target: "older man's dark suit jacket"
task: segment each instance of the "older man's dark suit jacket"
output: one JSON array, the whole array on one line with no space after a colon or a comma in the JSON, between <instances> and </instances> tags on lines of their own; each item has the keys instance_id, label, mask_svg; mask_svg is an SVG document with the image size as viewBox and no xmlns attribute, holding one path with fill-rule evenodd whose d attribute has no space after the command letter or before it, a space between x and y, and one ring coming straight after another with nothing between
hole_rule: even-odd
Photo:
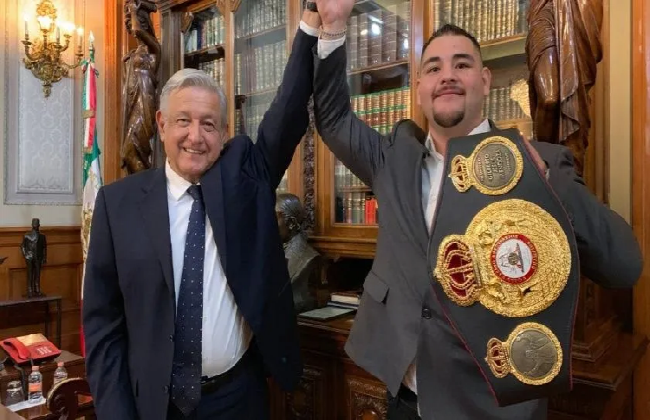
<instances>
[{"instance_id":1,"label":"older man's dark suit jacket","mask_svg":"<svg viewBox=\"0 0 650 420\"><path fill-rule=\"evenodd\" d=\"M172 266L165 169L156 169L128 177L101 189L96 200L86 268L83 302L83 324L85 336L87 373L99 420L166 419L174 345L175 300ZM307 104L312 92L313 60L309 54L317 39L298 30L278 94L261 123L256 145L245 135L231 139L217 162L200 180L208 217L213 227L222 265L238 306L253 332L267 370L281 386L289 390L296 385L302 372L291 287L275 214L275 191L308 124Z\"/></svg>"},{"instance_id":2,"label":"older man's dark suit jacket","mask_svg":"<svg viewBox=\"0 0 650 420\"><path fill-rule=\"evenodd\" d=\"M546 418L546 401L535 400L505 407L498 406L476 364L446 319L432 291L430 260L427 255L429 238L422 209L421 179L423 158L428 152L424 145L425 133L411 121L399 122L388 136L382 136L358 120L351 111L345 72L345 48L341 47L321 61L314 48L314 106L317 129L332 152L365 183L370 186L378 199L380 214L376 254L372 268L366 279L359 309L345 350L356 363L386 383L391 393L396 395L409 364L416 359L418 398L423 420L477 420L508 419L526 420ZM642 266L640 251L630 226L618 215L601 204L588 190L574 172L571 153L565 147L544 143L532 142L549 167L549 183L567 211L575 229L582 271L589 278L606 287L631 287L638 279Z\"/></svg>"}]
</instances>

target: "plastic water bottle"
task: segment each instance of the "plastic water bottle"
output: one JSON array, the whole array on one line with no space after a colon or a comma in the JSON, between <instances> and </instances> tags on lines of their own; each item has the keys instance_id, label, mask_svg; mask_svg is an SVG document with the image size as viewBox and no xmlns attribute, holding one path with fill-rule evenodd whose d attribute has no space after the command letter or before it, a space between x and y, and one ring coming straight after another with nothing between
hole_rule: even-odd
<instances>
[{"instance_id":1,"label":"plastic water bottle","mask_svg":"<svg viewBox=\"0 0 650 420\"><path fill-rule=\"evenodd\" d=\"M64 362L61 361L57 363L57 368L54 373L53 378L54 376L53 383L54 385L68 378L68 374L66 369L64 366Z\"/></svg>"},{"instance_id":2,"label":"plastic water bottle","mask_svg":"<svg viewBox=\"0 0 650 420\"><path fill-rule=\"evenodd\" d=\"M41 400L43 396L42 387L42 375L39 369L39 366L32 366L32 371L28 378L28 385L29 402L36 402Z\"/></svg>"}]
</instances>

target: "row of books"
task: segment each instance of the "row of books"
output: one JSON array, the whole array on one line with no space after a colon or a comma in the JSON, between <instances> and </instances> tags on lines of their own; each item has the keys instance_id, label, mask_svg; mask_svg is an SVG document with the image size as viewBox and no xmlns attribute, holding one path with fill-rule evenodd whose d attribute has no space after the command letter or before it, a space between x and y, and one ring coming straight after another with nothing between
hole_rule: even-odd
<instances>
[{"instance_id":1,"label":"row of books","mask_svg":"<svg viewBox=\"0 0 650 420\"><path fill-rule=\"evenodd\" d=\"M378 224L378 206L376 197L368 192L344 192L342 193L337 191L335 202L335 223L360 224Z\"/></svg>"},{"instance_id":2,"label":"row of books","mask_svg":"<svg viewBox=\"0 0 650 420\"><path fill-rule=\"evenodd\" d=\"M495 121L511 120L516 119L526 119L530 113L529 109L525 109L528 105L528 89L527 84L524 80L520 80L507 86L492 88L483 105L483 115Z\"/></svg>"},{"instance_id":3,"label":"row of books","mask_svg":"<svg viewBox=\"0 0 650 420\"><path fill-rule=\"evenodd\" d=\"M205 48L217 45L223 45L225 42L225 25L224 16L218 15L210 19L198 21L197 23L193 24L188 33L184 35L184 53L190 53Z\"/></svg>"},{"instance_id":4,"label":"row of books","mask_svg":"<svg viewBox=\"0 0 650 420\"><path fill-rule=\"evenodd\" d=\"M221 58L223 59L219 59L207 62L200 62L197 69L202 70L208 74L220 84L218 85L225 86L225 59Z\"/></svg>"},{"instance_id":5,"label":"row of books","mask_svg":"<svg viewBox=\"0 0 650 420\"><path fill-rule=\"evenodd\" d=\"M371 12L350 16L347 34L347 55L348 68L352 70L408 58L410 49L409 41L410 29L410 1L397 4L390 5L383 9L378 9Z\"/></svg>"},{"instance_id":6,"label":"row of books","mask_svg":"<svg viewBox=\"0 0 650 420\"><path fill-rule=\"evenodd\" d=\"M446 23L453 23L465 29L471 33L481 42L527 33L527 26L526 17L530 1L526 0L434 0L434 28L438 28Z\"/></svg>"},{"instance_id":7,"label":"row of books","mask_svg":"<svg viewBox=\"0 0 650 420\"><path fill-rule=\"evenodd\" d=\"M382 134L389 133L395 123L402 119L410 118L410 88L406 86L397 89L393 89L362 95L356 95L351 97L351 108L358 118Z\"/></svg>"},{"instance_id":8,"label":"row of books","mask_svg":"<svg viewBox=\"0 0 650 420\"><path fill-rule=\"evenodd\" d=\"M239 38L257 34L279 26L285 23L287 18L286 13L286 0L248 0L242 3L235 18L235 37Z\"/></svg>"},{"instance_id":9,"label":"row of books","mask_svg":"<svg viewBox=\"0 0 650 420\"><path fill-rule=\"evenodd\" d=\"M343 192L349 190L359 189L362 187L366 187L364 183L348 168L340 161L336 159L334 167L334 176L335 188L337 192Z\"/></svg>"},{"instance_id":10,"label":"row of books","mask_svg":"<svg viewBox=\"0 0 650 420\"><path fill-rule=\"evenodd\" d=\"M288 59L286 51L286 39L279 42L253 48L243 53L235 53L235 90L236 94L253 93L270 89L278 86L281 82L284 70Z\"/></svg>"},{"instance_id":11,"label":"row of books","mask_svg":"<svg viewBox=\"0 0 650 420\"><path fill-rule=\"evenodd\" d=\"M354 112L368 112L378 110L388 109L395 106L410 105L410 86L404 86L398 88L379 91L367 94L353 95L350 98L351 102L351 106Z\"/></svg>"}]
</instances>

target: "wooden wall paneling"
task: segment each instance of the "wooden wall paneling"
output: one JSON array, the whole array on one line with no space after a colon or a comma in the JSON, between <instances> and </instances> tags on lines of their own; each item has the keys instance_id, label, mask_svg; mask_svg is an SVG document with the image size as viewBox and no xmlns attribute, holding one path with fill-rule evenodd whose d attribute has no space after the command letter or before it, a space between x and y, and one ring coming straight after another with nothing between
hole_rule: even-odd
<instances>
[{"instance_id":1,"label":"wooden wall paneling","mask_svg":"<svg viewBox=\"0 0 650 420\"><path fill-rule=\"evenodd\" d=\"M82 253L79 227L44 227L40 229L47 239L47 263L42 267L41 280L41 289L47 296L62 295L62 349L78 354L80 350L80 302L82 267ZM31 227L0 228L0 256L8 257L0 267L0 300L21 299L26 292L26 271L25 262L20 249L24 234L29 231ZM44 333L44 323L38 323L0 330L0 338L15 336L39 332ZM51 322L50 330L54 335L55 329L55 323ZM12 311L11 316L22 316ZM51 313L54 320L53 303ZM54 341L52 334L49 338Z\"/></svg>"},{"instance_id":2,"label":"wooden wall paneling","mask_svg":"<svg viewBox=\"0 0 650 420\"><path fill-rule=\"evenodd\" d=\"M601 30L601 39L603 55L601 62L597 65L596 82L590 93L591 101L589 112L591 123L589 134L589 145L586 152L584 180L590 187L592 192L604 203L609 203L608 187L609 183L609 160L608 156L609 144L609 82L609 69L611 65L610 58L610 36L609 13L609 0L603 0L603 18Z\"/></svg>"},{"instance_id":3,"label":"wooden wall paneling","mask_svg":"<svg viewBox=\"0 0 650 420\"><path fill-rule=\"evenodd\" d=\"M411 0L411 37L410 44L412 53L410 54L411 94L411 103L406 105L411 107L411 111L412 119L423 129L428 132L426 118L417 104L417 85L416 81L419 76L422 47L433 31L433 23L432 2L424 1Z\"/></svg>"},{"instance_id":4,"label":"wooden wall paneling","mask_svg":"<svg viewBox=\"0 0 650 420\"><path fill-rule=\"evenodd\" d=\"M225 34L226 32L225 64L227 69L226 74L226 93L228 100L228 108L229 106L228 118L229 136L234 137L236 130L235 112L236 108L235 85L235 54L234 50L235 40L235 17L234 10L230 7L232 6L231 1L226 1L226 11L224 19L226 27Z\"/></svg>"},{"instance_id":5,"label":"wooden wall paneling","mask_svg":"<svg viewBox=\"0 0 650 420\"><path fill-rule=\"evenodd\" d=\"M122 52L125 41L124 18L124 0L104 0L104 6L106 19L105 36L105 75L99 75L105 79L105 103L103 147L103 160L104 182L108 184L122 177L121 162L121 106Z\"/></svg>"},{"instance_id":6,"label":"wooden wall paneling","mask_svg":"<svg viewBox=\"0 0 650 420\"><path fill-rule=\"evenodd\" d=\"M650 257L650 5L647 0L633 0L632 5L632 151L632 224L642 249L645 260L644 270L633 294L633 325L636 333L650 336L650 265L648 261ZM646 353L636 368L634 376L634 419L650 419L650 354Z\"/></svg>"},{"instance_id":7,"label":"wooden wall paneling","mask_svg":"<svg viewBox=\"0 0 650 420\"><path fill-rule=\"evenodd\" d=\"M179 68L178 63L183 63L181 40L181 22L179 13L173 13L169 6L159 5L159 9L161 14L162 24L162 41L165 45L162 48L162 53L159 77L160 77L159 89L160 91L166 82Z\"/></svg>"}]
</instances>

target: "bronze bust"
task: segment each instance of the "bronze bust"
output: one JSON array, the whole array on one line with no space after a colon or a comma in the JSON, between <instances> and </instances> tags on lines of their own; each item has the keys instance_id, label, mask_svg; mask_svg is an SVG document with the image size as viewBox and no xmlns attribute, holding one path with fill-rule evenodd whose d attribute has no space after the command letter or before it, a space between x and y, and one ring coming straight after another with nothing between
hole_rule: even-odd
<instances>
[{"instance_id":1,"label":"bronze bust","mask_svg":"<svg viewBox=\"0 0 650 420\"><path fill-rule=\"evenodd\" d=\"M38 218L32 218L32 230L25 235L21 246L21 250L26 262L27 272L27 298L44 296L40 289L40 275L42 265L46 263L47 251L46 236L40 232L40 222Z\"/></svg>"},{"instance_id":2,"label":"bronze bust","mask_svg":"<svg viewBox=\"0 0 650 420\"><path fill-rule=\"evenodd\" d=\"M300 200L293 194L284 193L277 195L276 204L276 213L280 235L282 240L292 285L295 310L299 313L315 308L316 300L311 287L317 284L320 273L321 259L320 254L309 245L303 228L305 213Z\"/></svg>"},{"instance_id":3,"label":"bronze bust","mask_svg":"<svg viewBox=\"0 0 650 420\"><path fill-rule=\"evenodd\" d=\"M122 115L123 133L121 149L122 157L122 168L125 168L129 175L152 167L153 142L155 141L156 129L155 114L158 107L157 76L160 62L161 48L155 34L150 14L158 9L155 3L149 0L128 0L124 6L126 31L137 40L137 47L129 52L123 59L122 102Z\"/></svg>"},{"instance_id":4,"label":"bronze bust","mask_svg":"<svg viewBox=\"0 0 650 420\"><path fill-rule=\"evenodd\" d=\"M540 141L564 144L573 152L577 173L582 176L590 126L589 105L589 92L596 80L597 63L602 59L602 47L600 34L603 17L603 0L531 0L527 18L529 33L526 40L526 52L530 74L529 89L531 116L533 120L535 137Z\"/></svg>"}]
</instances>

